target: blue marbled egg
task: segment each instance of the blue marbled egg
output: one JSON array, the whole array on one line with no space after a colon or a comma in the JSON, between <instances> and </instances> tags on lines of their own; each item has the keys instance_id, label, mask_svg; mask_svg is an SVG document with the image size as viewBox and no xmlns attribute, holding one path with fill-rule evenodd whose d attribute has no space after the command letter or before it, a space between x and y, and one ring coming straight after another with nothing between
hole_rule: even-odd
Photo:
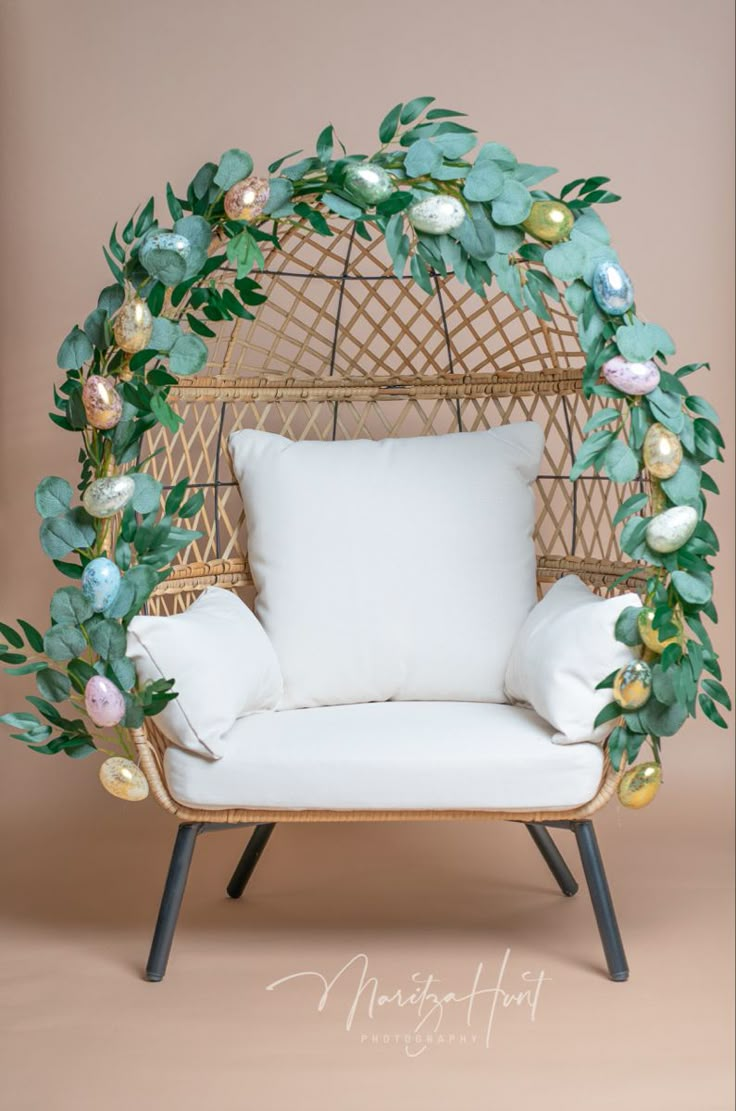
<instances>
[{"instance_id":1,"label":"blue marbled egg","mask_svg":"<svg viewBox=\"0 0 736 1111\"><path fill-rule=\"evenodd\" d=\"M593 273L592 286L594 297L601 310L611 315L620 316L627 312L632 306L634 302L634 292L632 283L626 271L615 261L610 259L600 262Z\"/></svg>"},{"instance_id":2,"label":"blue marbled egg","mask_svg":"<svg viewBox=\"0 0 736 1111\"><path fill-rule=\"evenodd\" d=\"M121 579L121 573L116 564L106 557L99 557L90 561L84 569L81 582L82 591L96 612L101 612L115 600L120 589Z\"/></svg>"}]
</instances>

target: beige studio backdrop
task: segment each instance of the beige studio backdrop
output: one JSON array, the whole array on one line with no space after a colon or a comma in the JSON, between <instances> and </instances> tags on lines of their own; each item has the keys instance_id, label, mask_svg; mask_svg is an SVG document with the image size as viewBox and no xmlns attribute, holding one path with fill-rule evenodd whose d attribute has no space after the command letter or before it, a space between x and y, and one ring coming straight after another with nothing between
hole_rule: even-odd
<instances>
[{"instance_id":1,"label":"beige studio backdrop","mask_svg":"<svg viewBox=\"0 0 736 1111\"><path fill-rule=\"evenodd\" d=\"M358 1109L497 1105L579 1107L718 1111L729 1106L730 888L732 736L699 719L664 746L666 784L654 806L637 814L609 805L596 821L633 973L626 986L607 982L587 895L561 900L522 830L506 824L299 826L277 830L247 902L227 906L223 886L242 845L243 831L211 835L198 849L167 982L155 987L140 980L175 823L152 803L129 807L105 795L96 782L97 763L35 757L3 733L0 796L4 952L0 986L0 1052L9 1108L250 1106ZM426 93L469 113L482 138L508 143L521 159L560 167L560 181L605 172L624 199L604 212L623 262L634 278L640 312L673 332L680 364L708 358L713 370L690 380L722 413L728 464L714 470L723 492L710 511L723 545L716 580L721 623L714 637L733 691L734 651L732 4L727 0L508 0L243 3L157 0L2 0L2 365L0 373L1 528L0 618L26 617L45 628L56 575L38 545L32 490L46 473L75 477L76 440L48 422L57 346L72 324L83 319L108 280L101 250L113 224L168 181L181 188L201 163L236 145L252 151L257 172L285 152L310 145L330 120L350 150L372 149L378 121L393 102ZM546 971L534 1021L518 1007L498 1019L490 1045L446 1044L413 1058L391 1037L412 1030L417 1019L386 1010L346 1030L346 994L320 1014L308 982L266 993L266 985L299 969L333 970L363 951L386 991L407 983L418 967L442 977L448 989L467 989L479 962L496 971L508 946L516 986L523 968ZM126 1092L118 1055L133 1052L140 1100ZM23 687L2 677L1 710L21 708ZM464 1031L459 1012L444 1019L448 1035Z\"/></svg>"}]
</instances>

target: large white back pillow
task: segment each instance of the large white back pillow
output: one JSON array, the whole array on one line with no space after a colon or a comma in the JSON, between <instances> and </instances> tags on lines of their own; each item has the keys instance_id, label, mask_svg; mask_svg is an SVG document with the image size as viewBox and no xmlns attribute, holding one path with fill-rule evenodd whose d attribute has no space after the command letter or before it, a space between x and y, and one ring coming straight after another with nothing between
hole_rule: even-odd
<instances>
[{"instance_id":1,"label":"large white back pillow","mask_svg":"<svg viewBox=\"0 0 736 1111\"><path fill-rule=\"evenodd\" d=\"M557 731L552 738L557 744L604 740L614 726L611 722L595 728L594 723L598 714L611 699L610 689L595 690L597 683L632 660L632 650L615 638L615 623L624 608L642 605L638 594L628 593L604 599L589 589L577 576L569 575L556 582L530 613L516 640L507 669L505 682L508 699L531 707Z\"/></svg>"},{"instance_id":2,"label":"large white back pillow","mask_svg":"<svg viewBox=\"0 0 736 1111\"><path fill-rule=\"evenodd\" d=\"M257 591L256 612L275 649L285 682L279 709L390 700L439 700L504 701L504 673L515 638L536 600L533 482L543 450L543 433L538 425L526 421L487 431L378 441L294 442L274 434L249 429L231 434L228 442L245 507L249 561Z\"/></svg>"}]
</instances>

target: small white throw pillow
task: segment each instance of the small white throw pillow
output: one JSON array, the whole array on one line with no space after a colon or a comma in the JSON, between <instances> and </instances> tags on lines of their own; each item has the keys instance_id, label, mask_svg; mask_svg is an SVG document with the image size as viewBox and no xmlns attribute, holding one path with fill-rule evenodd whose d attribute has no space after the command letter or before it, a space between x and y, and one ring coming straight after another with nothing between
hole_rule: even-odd
<instances>
[{"instance_id":1,"label":"small white throw pillow","mask_svg":"<svg viewBox=\"0 0 736 1111\"><path fill-rule=\"evenodd\" d=\"M230 453L245 505L249 562L258 593L255 610L276 651L285 683L280 709L392 700L504 701L503 678L515 637L536 599L536 568L533 541L534 495L529 486L536 476L544 444L541 427L525 421L485 431L371 441L299 442L261 431L243 430L229 436Z\"/></svg>"},{"instance_id":2,"label":"small white throw pillow","mask_svg":"<svg viewBox=\"0 0 736 1111\"><path fill-rule=\"evenodd\" d=\"M250 713L274 709L281 697L282 682L277 658L266 634L253 613L233 592L211 586L183 613L170 616L135 616L128 628L127 654L134 660L139 683L165 678L174 680L179 697L169 703L154 721L171 743L218 760L223 754L223 739L237 719Z\"/></svg>"},{"instance_id":3,"label":"small white throw pillow","mask_svg":"<svg viewBox=\"0 0 736 1111\"><path fill-rule=\"evenodd\" d=\"M554 584L528 616L515 643L507 669L505 683L508 700L530 706L557 731L552 740L561 744L591 741L602 742L611 731L612 722L594 729L594 721L600 711L611 699L611 690L595 690L596 684L632 660L632 650L615 639L614 627L618 616L627 606L641 606L638 594L630 593L605 599L595 594L576 575L564 577Z\"/></svg>"}]
</instances>

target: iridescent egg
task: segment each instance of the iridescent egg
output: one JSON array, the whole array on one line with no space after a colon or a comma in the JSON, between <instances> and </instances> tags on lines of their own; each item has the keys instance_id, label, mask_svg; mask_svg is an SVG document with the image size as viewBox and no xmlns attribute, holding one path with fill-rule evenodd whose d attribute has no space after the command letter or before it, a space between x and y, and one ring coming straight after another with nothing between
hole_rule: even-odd
<instances>
[{"instance_id":1,"label":"iridescent egg","mask_svg":"<svg viewBox=\"0 0 736 1111\"><path fill-rule=\"evenodd\" d=\"M141 264L150 276L168 286L173 286L185 279L191 247L191 242L183 235L176 232L157 229L152 229L146 235L139 248L138 257Z\"/></svg>"},{"instance_id":2,"label":"iridescent egg","mask_svg":"<svg viewBox=\"0 0 736 1111\"><path fill-rule=\"evenodd\" d=\"M119 475L96 479L88 486L83 495L82 500L84 507L91 516L97 518L106 518L111 517L122 510L132 497L135 490L135 484L132 478L126 475Z\"/></svg>"},{"instance_id":3,"label":"iridescent egg","mask_svg":"<svg viewBox=\"0 0 736 1111\"><path fill-rule=\"evenodd\" d=\"M432 235L441 235L457 229L463 223L466 214L463 205L457 198L443 194L436 194L413 203L407 211L408 218L415 229L421 232Z\"/></svg>"},{"instance_id":4,"label":"iridescent egg","mask_svg":"<svg viewBox=\"0 0 736 1111\"><path fill-rule=\"evenodd\" d=\"M150 340L153 328L153 317L145 301L135 296L127 299L116 314L113 323L113 333L115 341L119 348L129 354L136 353L144 349Z\"/></svg>"},{"instance_id":5,"label":"iridescent egg","mask_svg":"<svg viewBox=\"0 0 736 1111\"><path fill-rule=\"evenodd\" d=\"M364 205L376 205L389 197L393 191L393 180L383 167L370 162L360 163L351 163L346 170L344 182L347 188L354 197Z\"/></svg>"},{"instance_id":6,"label":"iridescent egg","mask_svg":"<svg viewBox=\"0 0 736 1111\"><path fill-rule=\"evenodd\" d=\"M640 708L645 705L651 694L652 678L651 667L643 660L635 659L620 669L614 680L612 693L614 701L623 709L632 710Z\"/></svg>"},{"instance_id":7,"label":"iridescent egg","mask_svg":"<svg viewBox=\"0 0 736 1111\"><path fill-rule=\"evenodd\" d=\"M119 423L122 415L122 400L115 387L115 383L112 378L92 375L87 378L82 389L82 401L87 421L90 426L102 430L111 429Z\"/></svg>"},{"instance_id":8,"label":"iridescent egg","mask_svg":"<svg viewBox=\"0 0 736 1111\"><path fill-rule=\"evenodd\" d=\"M626 807L636 809L646 806L654 799L661 785L661 765L652 762L638 764L626 771L619 782L617 790L619 801Z\"/></svg>"},{"instance_id":9,"label":"iridescent egg","mask_svg":"<svg viewBox=\"0 0 736 1111\"><path fill-rule=\"evenodd\" d=\"M643 444L643 458L645 466L650 475L660 480L672 477L677 471L682 461L683 451L679 437L663 425L659 423L653 423L647 432Z\"/></svg>"},{"instance_id":10,"label":"iridescent egg","mask_svg":"<svg viewBox=\"0 0 736 1111\"><path fill-rule=\"evenodd\" d=\"M250 221L261 214L268 201L270 193L270 186L268 180L253 176L236 183L225 193L224 204L225 213L229 219Z\"/></svg>"},{"instance_id":11,"label":"iridescent egg","mask_svg":"<svg viewBox=\"0 0 736 1111\"><path fill-rule=\"evenodd\" d=\"M534 202L526 220L522 222L522 227L534 237L544 242L554 244L568 238L574 225L574 216L571 210L562 202L553 200L540 200Z\"/></svg>"},{"instance_id":12,"label":"iridescent egg","mask_svg":"<svg viewBox=\"0 0 736 1111\"><path fill-rule=\"evenodd\" d=\"M634 303L634 295L633 286L627 273L617 262L607 259L600 262L594 270L592 280L592 288L595 300L600 308L606 313L616 316L622 315L628 311Z\"/></svg>"},{"instance_id":13,"label":"iridescent egg","mask_svg":"<svg viewBox=\"0 0 736 1111\"><path fill-rule=\"evenodd\" d=\"M82 591L96 612L100 612L109 606L115 599L120 589L121 581L121 572L117 565L107 557L99 557L90 561L85 567L82 575L81 584Z\"/></svg>"},{"instance_id":14,"label":"iridescent egg","mask_svg":"<svg viewBox=\"0 0 736 1111\"><path fill-rule=\"evenodd\" d=\"M84 698L87 713L94 724L100 727L111 727L117 725L125 715L125 702L122 692L113 682L101 675L94 675L86 682Z\"/></svg>"},{"instance_id":15,"label":"iridescent egg","mask_svg":"<svg viewBox=\"0 0 736 1111\"><path fill-rule=\"evenodd\" d=\"M663 640L660 636L659 630L653 629L653 623L655 611L650 607L643 607L638 617L638 631L644 645L651 651L659 655L671 644L681 644L683 635L682 620L677 612L671 621L678 629L678 634Z\"/></svg>"},{"instance_id":16,"label":"iridescent egg","mask_svg":"<svg viewBox=\"0 0 736 1111\"><path fill-rule=\"evenodd\" d=\"M674 506L654 516L649 523L646 530L646 543L654 551L661 553L669 553L678 550L691 538L698 522L698 514L695 508L688 506Z\"/></svg>"},{"instance_id":17,"label":"iridescent egg","mask_svg":"<svg viewBox=\"0 0 736 1111\"><path fill-rule=\"evenodd\" d=\"M631 362L619 355L608 360L603 366L603 375L607 382L615 388L626 394L635 396L648 394L658 386L660 379L660 373L655 363L651 361L641 362Z\"/></svg>"},{"instance_id":18,"label":"iridescent egg","mask_svg":"<svg viewBox=\"0 0 736 1111\"><path fill-rule=\"evenodd\" d=\"M148 780L138 766L128 759L121 757L110 757L100 766L99 777L104 788L113 796L128 801L142 801L148 796L149 790Z\"/></svg>"}]
</instances>

